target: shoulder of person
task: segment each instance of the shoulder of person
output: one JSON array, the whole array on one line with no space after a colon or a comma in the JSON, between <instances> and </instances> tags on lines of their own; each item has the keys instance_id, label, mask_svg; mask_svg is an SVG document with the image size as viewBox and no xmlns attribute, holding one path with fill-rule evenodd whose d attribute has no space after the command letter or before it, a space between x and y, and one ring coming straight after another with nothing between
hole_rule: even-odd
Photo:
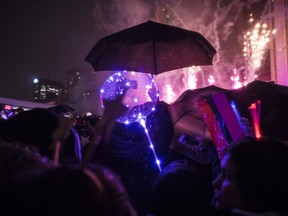
<instances>
[{"instance_id":1,"label":"shoulder of person","mask_svg":"<svg viewBox=\"0 0 288 216\"><path fill-rule=\"evenodd\" d=\"M233 209L231 212L233 216L235 215L236 216L283 216L288 215L283 213L277 212L270 212L258 213L247 211L246 211L239 209Z\"/></svg>"}]
</instances>

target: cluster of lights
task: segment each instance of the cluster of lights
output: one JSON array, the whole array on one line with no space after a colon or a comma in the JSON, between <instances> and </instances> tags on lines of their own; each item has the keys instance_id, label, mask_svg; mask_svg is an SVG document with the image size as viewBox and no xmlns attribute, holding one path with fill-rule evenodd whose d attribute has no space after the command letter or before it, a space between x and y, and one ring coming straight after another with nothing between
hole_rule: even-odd
<instances>
[{"instance_id":1,"label":"cluster of lights","mask_svg":"<svg viewBox=\"0 0 288 216\"><path fill-rule=\"evenodd\" d=\"M6 120L18 114L23 111L29 110L28 108L17 106L7 105L7 103L1 111L0 109L0 119L2 119Z\"/></svg>"},{"instance_id":2,"label":"cluster of lights","mask_svg":"<svg viewBox=\"0 0 288 216\"><path fill-rule=\"evenodd\" d=\"M125 94L123 98L122 102L129 110L121 116L116 120L121 123L128 124L135 122L140 123L143 127L149 141L149 146L152 151L157 165L160 172L161 170L160 161L157 156L152 142L149 135L148 131L146 127L146 118L151 112L155 111L155 107L157 102L158 102L159 94L156 88L155 83L150 74L145 73L141 73L121 71L116 73L108 78L103 85L100 91L100 94L102 102L102 107L105 108L103 105L103 99L108 100L114 100L121 95Z\"/></svg>"},{"instance_id":3,"label":"cluster of lights","mask_svg":"<svg viewBox=\"0 0 288 216\"><path fill-rule=\"evenodd\" d=\"M115 100L119 96L125 94L122 103L129 109L125 116L120 117L119 121L128 124L132 122L135 122L144 116L146 116L152 112L158 100L159 95L156 89L155 83L149 74L144 73L140 73L121 71L123 72L118 72L108 78L102 87L100 91L101 99L111 100ZM102 102L102 108L103 106L103 100Z\"/></svg>"}]
</instances>

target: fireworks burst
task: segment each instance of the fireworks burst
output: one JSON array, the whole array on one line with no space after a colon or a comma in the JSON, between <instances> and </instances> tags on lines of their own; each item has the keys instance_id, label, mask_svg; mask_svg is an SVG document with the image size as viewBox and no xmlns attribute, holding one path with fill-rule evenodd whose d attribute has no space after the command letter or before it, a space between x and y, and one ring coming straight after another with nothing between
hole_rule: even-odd
<instances>
[{"instance_id":1,"label":"fireworks burst","mask_svg":"<svg viewBox=\"0 0 288 216\"><path fill-rule=\"evenodd\" d=\"M257 23L253 25L251 30L245 32L243 46L244 46L243 50L243 54L245 58L246 62L248 66L248 80L246 81L250 82L253 81L256 77L256 73L257 71L261 66L263 60L268 50L268 45L270 40L270 36L271 34L267 24L262 22L257 22ZM252 24L254 21L251 14L250 17L249 22Z\"/></svg>"}]
</instances>

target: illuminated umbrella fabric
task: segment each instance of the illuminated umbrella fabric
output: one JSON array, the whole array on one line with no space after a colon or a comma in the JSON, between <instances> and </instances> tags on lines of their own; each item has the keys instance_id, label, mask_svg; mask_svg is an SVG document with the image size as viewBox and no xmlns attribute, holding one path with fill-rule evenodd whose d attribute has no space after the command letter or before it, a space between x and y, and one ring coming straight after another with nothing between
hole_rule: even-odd
<instances>
[{"instance_id":1,"label":"illuminated umbrella fabric","mask_svg":"<svg viewBox=\"0 0 288 216\"><path fill-rule=\"evenodd\" d=\"M152 21L147 21L147 22L128 28L100 39L88 54L85 60L91 64L95 71L114 71L123 70L147 73L156 75L168 71L191 66L194 65L212 65L212 59L216 52L216 51L206 38L203 37L200 33Z\"/></svg>"},{"instance_id":2,"label":"illuminated umbrella fabric","mask_svg":"<svg viewBox=\"0 0 288 216\"><path fill-rule=\"evenodd\" d=\"M179 138L183 135L194 138L200 137L212 139L200 110L197 103L206 101L211 95L229 91L216 86L212 85L207 87L191 90L187 90L172 104L168 106L168 110L170 114L171 119L174 126L174 135L170 144L170 148L179 152L185 155L201 164L205 164L210 163L209 153L209 149L205 148L199 151L190 147L194 145L186 145L191 142L189 142L186 144L179 141Z\"/></svg>"},{"instance_id":3,"label":"illuminated umbrella fabric","mask_svg":"<svg viewBox=\"0 0 288 216\"><path fill-rule=\"evenodd\" d=\"M174 127L174 137L172 143L179 143L178 139L183 133L192 137L200 137L211 138L210 134L203 119L202 114L198 107L198 103L204 101L211 96L210 95L229 91L213 85L207 87L191 90L187 90L180 95L178 99L172 104L168 108Z\"/></svg>"}]
</instances>

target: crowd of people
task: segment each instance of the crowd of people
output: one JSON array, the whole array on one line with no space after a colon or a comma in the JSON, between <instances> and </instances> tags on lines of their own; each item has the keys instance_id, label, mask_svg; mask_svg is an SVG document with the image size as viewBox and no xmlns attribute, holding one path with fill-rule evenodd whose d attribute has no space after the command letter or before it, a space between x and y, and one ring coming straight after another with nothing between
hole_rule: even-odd
<instances>
[{"instance_id":1,"label":"crowd of people","mask_svg":"<svg viewBox=\"0 0 288 216\"><path fill-rule=\"evenodd\" d=\"M155 111L146 117L146 125L158 156L161 160L162 171L157 168L153 153L149 146L149 140L142 126L137 122L129 124L123 124L114 120L127 110L121 103L121 99L113 101L104 101L105 109L103 116L93 115L76 118L66 118L63 114L52 109L37 108L19 113L6 120L1 120L0 127L0 208L1 215L62 215L153 216L176 215L223 216L227 215L242 216L268 216L288 215L288 144L271 137L263 137L257 140L251 133L240 140L229 145L222 159L211 160L209 164L201 164L169 148L173 135L173 126L165 103L158 102ZM212 149L217 158L217 154L212 141L200 140L200 144Z\"/></svg>"}]
</instances>

